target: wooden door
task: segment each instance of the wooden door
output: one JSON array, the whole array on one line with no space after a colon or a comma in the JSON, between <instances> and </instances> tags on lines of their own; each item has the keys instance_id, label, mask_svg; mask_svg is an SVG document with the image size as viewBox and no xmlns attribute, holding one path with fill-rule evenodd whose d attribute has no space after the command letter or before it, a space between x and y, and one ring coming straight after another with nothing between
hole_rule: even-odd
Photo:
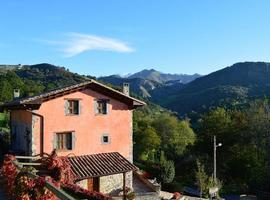
<instances>
[{"instance_id":1,"label":"wooden door","mask_svg":"<svg viewBox=\"0 0 270 200\"><path fill-rule=\"evenodd\" d=\"M88 190L92 192L92 191L96 191L99 192L99 177L96 177L88 179Z\"/></svg>"}]
</instances>

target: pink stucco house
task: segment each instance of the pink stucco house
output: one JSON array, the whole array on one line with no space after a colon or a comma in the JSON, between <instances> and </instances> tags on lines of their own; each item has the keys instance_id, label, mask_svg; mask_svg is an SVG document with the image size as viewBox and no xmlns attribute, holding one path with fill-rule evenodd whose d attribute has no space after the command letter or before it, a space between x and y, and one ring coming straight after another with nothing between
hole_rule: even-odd
<instances>
[{"instance_id":1,"label":"pink stucco house","mask_svg":"<svg viewBox=\"0 0 270 200\"><path fill-rule=\"evenodd\" d=\"M90 190L96 190L105 193L110 194L123 187L123 183L129 187L132 187L132 171L138 169L133 165L132 112L135 108L145 105L145 103L128 95L129 91L127 84L123 86L123 92L117 91L94 80L89 81L22 99L17 98L13 101L2 106L10 112L10 121L12 141L11 149L14 153L24 155L32 155L49 153L56 149L58 155L69 156L73 171L77 175L79 184Z\"/></svg>"}]
</instances>

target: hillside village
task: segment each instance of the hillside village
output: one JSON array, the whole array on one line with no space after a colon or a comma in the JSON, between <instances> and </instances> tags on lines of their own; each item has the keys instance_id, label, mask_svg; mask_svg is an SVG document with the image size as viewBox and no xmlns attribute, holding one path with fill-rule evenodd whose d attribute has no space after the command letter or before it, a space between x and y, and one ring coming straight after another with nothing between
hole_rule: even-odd
<instances>
[{"instance_id":1,"label":"hillside village","mask_svg":"<svg viewBox=\"0 0 270 200\"><path fill-rule=\"evenodd\" d=\"M209 197L209 189L218 187L220 197L254 194L261 199L267 199L269 183L268 174L268 134L270 118L268 95L269 63L237 63L232 66L210 74L186 82L171 80L161 81L162 73L151 70L143 72L155 72L159 79L147 76L124 78L113 76L97 78L72 73L62 67L44 64L9 67L3 67L0 73L1 111L0 119L1 135L1 159L3 163L2 173L4 184L8 184L7 191L15 198L26 196L38 199L43 196L50 200L53 195L61 199L85 198L90 199L165 199L177 199L195 196ZM201 93L200 86L205 88L204 99L212 98L212 102L197 98L198 103L193 105L194 110L188 109L189 103L182 102L192 92L195 96ZM151 82L159 87L149 88L150 96L143 96L140 90L131 90L135 88L140 88L143 80ZM183 95L176 101L187 106L178 110L177 104L156 104L158 99L169 102L174 93ZM214 145L217 151L216 174L217 178L213 180L213 140L214 136L218 139ZM26 185L22 187L22 183L17 181L16 176L26 180ZM219 91L208 95L207 93L214 90ZM41 187L39 181L45 182ZM168 101L164 95L166 90ZM197 104L202 106L197 108ZM13 193L18 190L18 194Z\"/></svg>"}]
</instances>

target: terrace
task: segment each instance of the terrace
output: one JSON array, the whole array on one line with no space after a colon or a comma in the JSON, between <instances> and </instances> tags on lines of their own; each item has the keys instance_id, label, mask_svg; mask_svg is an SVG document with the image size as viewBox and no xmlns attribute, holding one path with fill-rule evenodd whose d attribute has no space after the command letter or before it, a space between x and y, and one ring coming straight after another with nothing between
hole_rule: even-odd
<instances>
[{"instance_id":1,"label":"terrace","mask_svg":"<svg viewBox=\"0 0 270 200\"><path fill-rule=\"evenodd\" d=\"M115 192L115 194L110 193L110 197L97 192L91 192L75 184L75 180L74 176L79 177L83 175L84 177L89 177L105 175L122 172L124 177L126 172L127 172L136 167L130 163L119 154L115 153L110 153L106 156L110 156L109 162L106 163L107 158L102 155L102 162L98 162L97 155L90 155L85 158L89 163L85 163L81 156L77 157L68 157L69 163L71 163L71 167L65 166L61 167L69 169L62 173L59 171L61 162L57 156L53 155L47 155L43 157L37 156L16 156L11 159L8 168L16 168L14 174L16 170L17 177L14 180L18 179L18 174L22 174L28 182L32 182L38 180L42 177L44 177L44 187L53 195L59 199L71 199L69 200L82 199L106 200L113 199L127 199L127 191L123 189ZM137 199L141 200L145 199L152 200L159 198L159 192L160 188L158 184L154 184L148 180L143 178L140 174L135 171L133 173L133 191ZM122 187L125 188L125 180ZM92 171L88 169L94 169ZM54 175L58 174L58 176ZM3 195L3 199L5 199ZM93 173L95 174L88 174Z\"/></svg>"}]
</instances>

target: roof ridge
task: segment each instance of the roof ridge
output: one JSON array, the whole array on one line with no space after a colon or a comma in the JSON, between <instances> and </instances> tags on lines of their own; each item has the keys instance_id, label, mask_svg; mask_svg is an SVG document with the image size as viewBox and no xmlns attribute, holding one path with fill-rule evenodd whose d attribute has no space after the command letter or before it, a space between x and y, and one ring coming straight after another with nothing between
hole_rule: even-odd
<instances>
[{"instance_id":1,"label":"roof ridge","mask_svg":"<svg viewBox=\"0 0 270 200\"><path fill-rule=\"evenodd\" d=\"M131 100L137 103L136 105L134 104L133 106L139 106L146 105L146 103L140 100L125 94L117 90L112 88L93 79L89 79L89 80L79 83L52 90L41 93L34 96L27 97L15 100L7 103L2 106L2 107L6 107L22 105L28 104L31 105L31 103L34 104L40 104L43 102L38 102L39 100L43 101L46 97L46 100L48 100L47 98L51 96L67 92L72 90L78 88L92 84L95 84L99 86L108 90L107 93L110 91L121 96ZM120 96L118 100L120 100L121 102L121 100Z\"/></svg>"}]
</instances>

